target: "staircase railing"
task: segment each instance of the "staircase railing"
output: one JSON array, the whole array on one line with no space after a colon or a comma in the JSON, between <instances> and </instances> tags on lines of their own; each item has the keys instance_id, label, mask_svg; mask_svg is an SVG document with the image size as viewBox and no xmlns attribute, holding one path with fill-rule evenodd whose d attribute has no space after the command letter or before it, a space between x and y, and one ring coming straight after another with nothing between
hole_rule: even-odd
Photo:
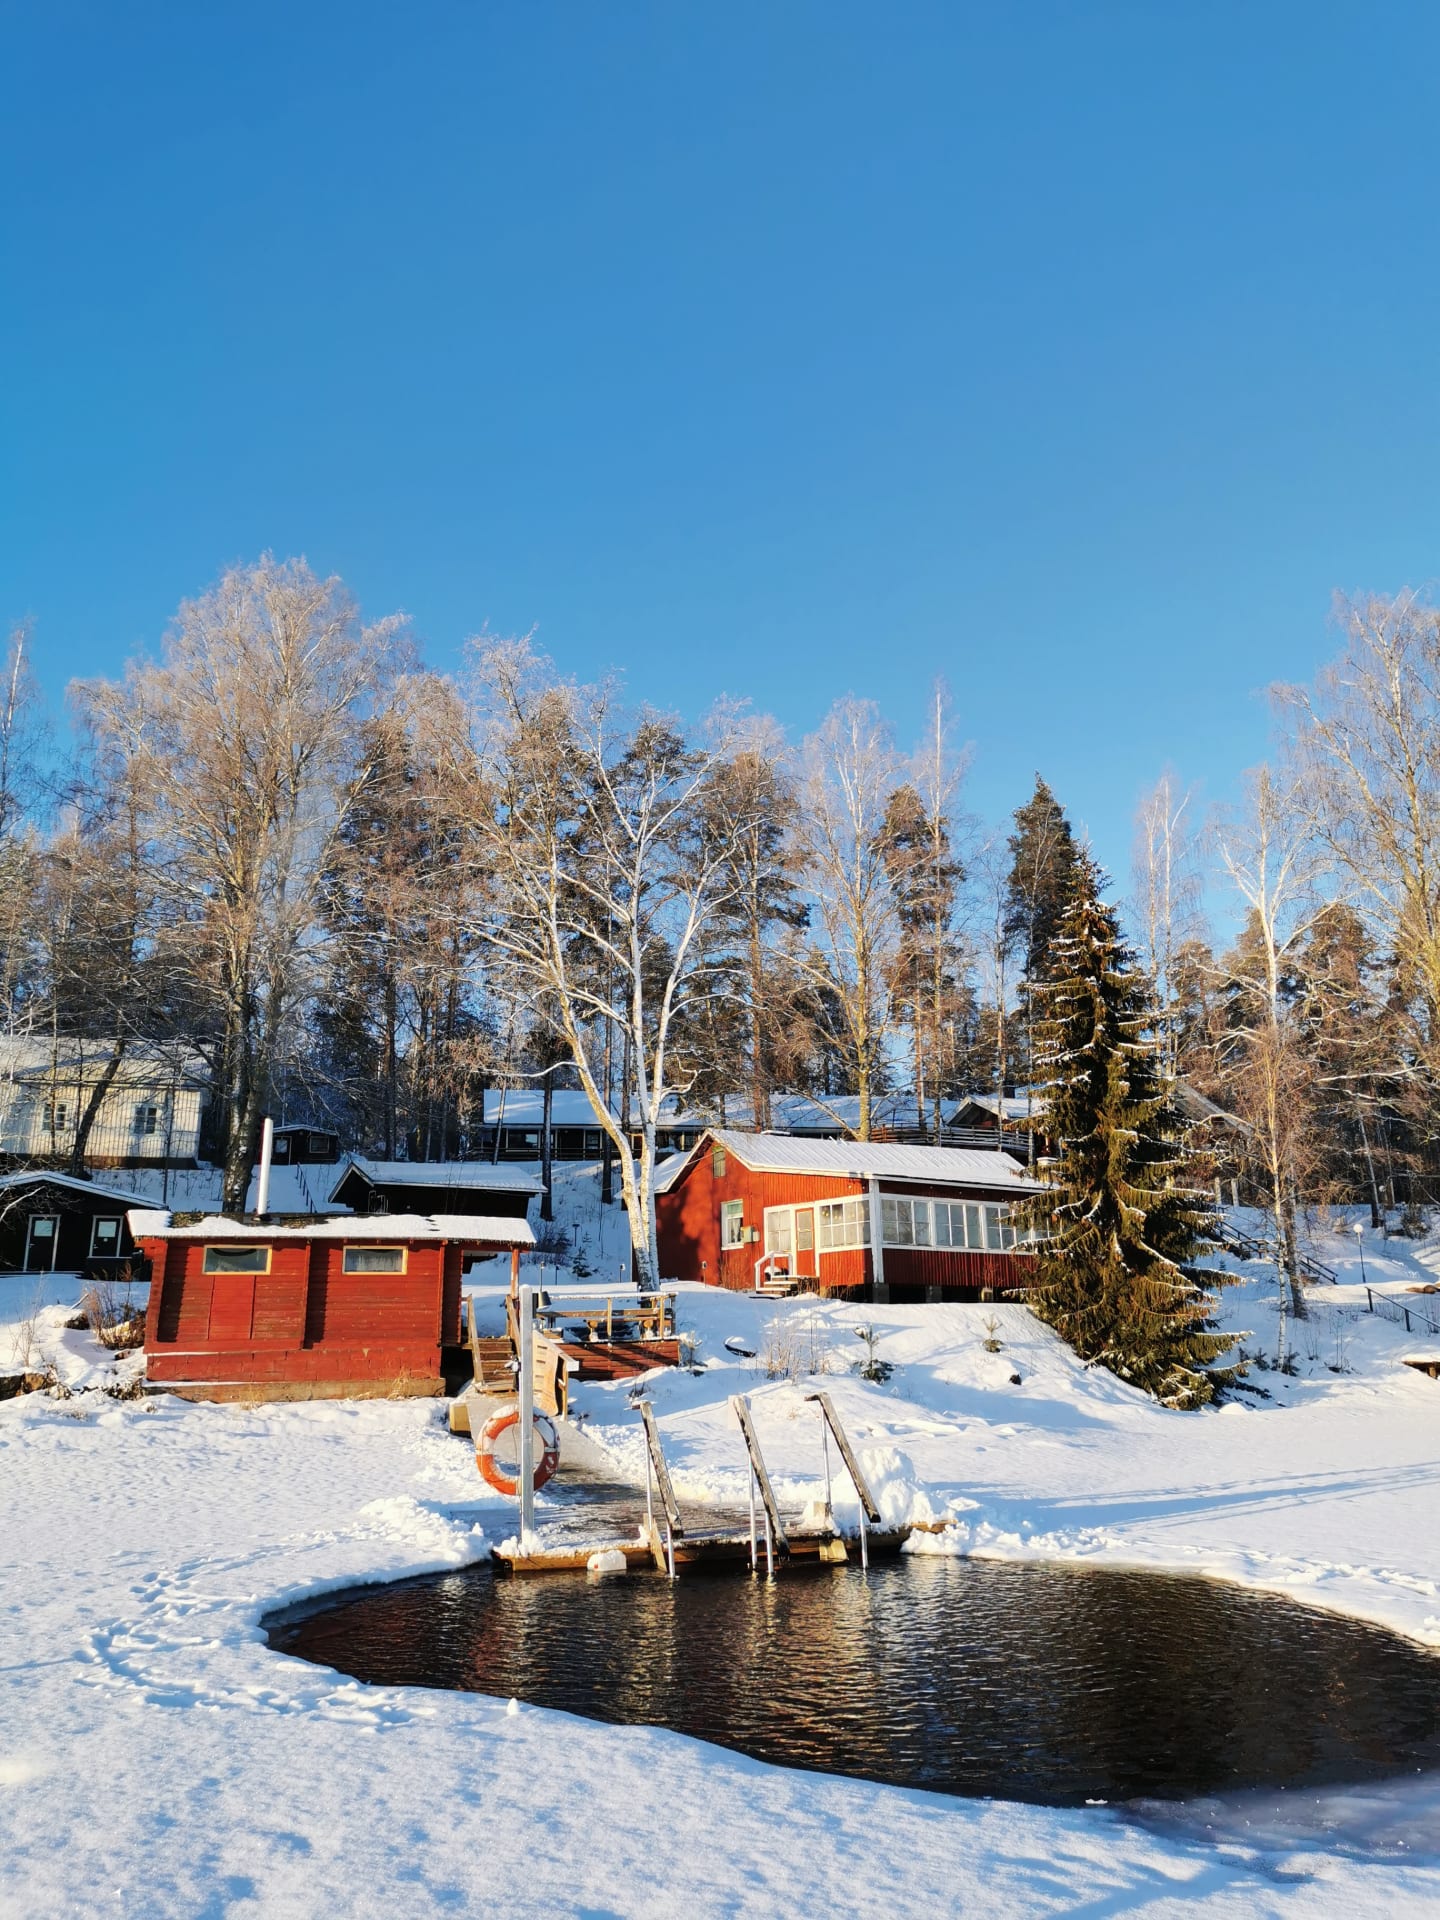
<instances>
[{"instance_id":1,"label":"staircase railing","mask_svg":"<svg viewBox=\"0 0 1440 1920\"><path fill-rule=\"evenodd\" d=\"M1398 1324L1403 1324L1407 1332L1415 1331L1411 1321L1417 1321L1424 1330L1440 1337L1440 1320L1433 1310L1384 1294L1377 1294L1367 1285L1365 1289L1370 1312Z\"/></svg>"}]
</instances>

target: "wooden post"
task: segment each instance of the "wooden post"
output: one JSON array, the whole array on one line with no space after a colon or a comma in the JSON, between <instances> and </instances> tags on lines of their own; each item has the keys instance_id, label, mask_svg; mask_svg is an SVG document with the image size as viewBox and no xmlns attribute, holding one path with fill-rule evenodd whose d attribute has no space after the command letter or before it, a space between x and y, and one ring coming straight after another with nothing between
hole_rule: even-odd
<instances>
[{"instance_id":1,"label":"wooden post","mask_svg":"<svg viewBox=\"0 0 1440 1920\"><path fill-rule=\"evenodd\" d=\"M780 1521L778 1508L751 1421L748 1400L743 1396L732 1396L731 1403L742 1430L754 1475L775 1545L782 1554L789 1554L789 1544Z\"/></svg>"},{"instance_id":2,"label":"wooden post","mask_svg":"<svg viewBox=\"0 0 1440 1920\"><path fill-rule=\"evenodd\" d=\"M511 1249L511 1267L510 1290L512 1295L517 1294L519 1287L520 1249L517 1245Z\"/></svg>"},{"instance_id":3,"label":"wooden post","mask_svg":"<svg viewBox=\"0 0 1440 1920\"><path fill-rule=\"evenodd\" d=\"M876 1526L881 1524L882 1516L827 1393L818 1391L805 1397L820 1406L824 1419L835 1439L860 1503L862 1518L862 1538L866 1519ZM827 1481L828 1477L828 1458L827 1454Z\"/></svg>"},{"instance_id":4,"label":"wooden post","mask_svg":"<svg viewBox=\"0 0 1440 1920\"><path fill-rule=\"evenodd\" d=\"M888 1289L885 1282L883 1240L883 1216L878 1179L872 1176L868 1183L868 1203L871 1247L872 1291L875 1301L882 1303L888 1300Z\"/></svg>"},{"instance_id":5,"label":"wooden post","mask_svg":"<svg viewBox=\"0 0 1440 1920\"><path fill-rule=\"evenodd\" d=\"M640 1408L646 1439L648 1456L653 1467L655 1480L672 1534L683 1535L684 1528L655 1423L652 1408L648 1402L642 1402Z\"/></svg>"},{"instance_id":6,"label":"wooden post","mask_svg":"<svg viewBox=\"0 0 1440 1920\"><path fill-rule=\"evenodd\" d=\"M523 1551L527 1548L534 1531L533 1327L533 1289L525 1287L519 1290L519 1336L518 1340L519 1376L519 1442L518 1487L520 1506L520 1544Z\"/></svg>"}]
</instances>

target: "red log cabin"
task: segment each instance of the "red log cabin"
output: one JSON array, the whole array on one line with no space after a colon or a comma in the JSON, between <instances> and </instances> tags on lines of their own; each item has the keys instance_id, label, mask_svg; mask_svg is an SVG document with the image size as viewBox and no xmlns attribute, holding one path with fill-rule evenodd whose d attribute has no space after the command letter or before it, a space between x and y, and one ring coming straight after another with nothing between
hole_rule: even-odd
<instances>
[{"instance_id":1,"label":"red log cabin","mask_svg":"<svg viewBox=\"0 0 1440 1920\"><path fill-rule=\"evenodd\" d=\"M656 1208L661 1272L667 1278L701 1280L738 1290L751 1290L773 1275L811 1282L817 1292L897 1302L978 1300L1026 1285L1032 1261L1018 1244L1010 1208L1040 1188L1005 1152L814 1139L713 1130L686 1155L665 1165L657 1178Z\"/></svg>"},{"instance_id":2,"label":"red log cabin","mask_svg":"<svg viewBox=\"0 0 1440 1920\"><path fill-rule=\"evenodd\" d=\"M145 1342L148 1380L193 1399L296 1399L401 1394L438 1395L443 1391L442 1349L460 1342L462 1275L469 1258L509 1251L513 1268L534 1237L524 1217L388 1215L246 1219L135 1210L128 1215L131 1235L151 1266Z\"/></svg>"}]
</instances>

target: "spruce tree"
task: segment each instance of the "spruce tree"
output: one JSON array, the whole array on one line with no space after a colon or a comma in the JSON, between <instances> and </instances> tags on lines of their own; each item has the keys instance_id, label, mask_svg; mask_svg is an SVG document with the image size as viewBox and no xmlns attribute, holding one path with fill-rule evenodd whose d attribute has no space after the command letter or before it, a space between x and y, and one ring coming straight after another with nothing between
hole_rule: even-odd
<instances>
[{"instance_id":1,"label":"spruce tree","mask_svg":"<svg viewBox=\"0 0 1440 1920\"><path fill-rule=\"evenodd\" d=\"M1160 1068L1151 986L1120 934L1116 912L1100 899L1102 876L1086 854L1076 851L1076 894L1058 927L1050 955L1049 978L1031 985L1037 1060L1045 1085L1046 1121L1057 1151L1046 1190L1027 1210L1040 1235L1033 1307L1085 1360L1098 1362L1168 1406L1190 1409L1208 1403L1236 1370L1215 1365L1236 1343L1214 1327L1214 1299L1184 1270L1210 1241L1213 1215L1207 1195L1187 1184L1186 1127Z\"/></svg>"},{"instance_id":2,"label":"spruce tree","mask_svg":"<svg viewBox=\"0 0 1440 1920\"><path fill-rule=\"evenodd\" d=\"M1065 912L1075 895L1081 857L1069 820L1046 782L1037 774L1033 798L1014 812L1015 830L1007 842L1011 858L1004 908L1004 933L1012 949L1019 948L1026 983L1047 978L1050 952Z\"/></svg>"}]
</instances>

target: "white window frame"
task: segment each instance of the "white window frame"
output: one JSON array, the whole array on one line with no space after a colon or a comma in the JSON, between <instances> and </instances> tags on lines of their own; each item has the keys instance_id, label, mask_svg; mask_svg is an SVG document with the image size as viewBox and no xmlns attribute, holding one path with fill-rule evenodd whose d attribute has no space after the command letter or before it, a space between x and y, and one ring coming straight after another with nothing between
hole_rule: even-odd
<instances>
[{"instance_id":1,"label":"white window frame","mask_svg":"<svg viewBox=\"0 0 1440 1920\"><path fill-rule=\"evenodd\" d=\"M827 1252L870 1248L870 1204L868 1194L815 1201L816 1226L815 1247L817 1256Z\"/></svg>"},{"instance_id":2,"label":"white window frame","mask_svg":"<svg viewBox=\"0 0 1440 1920\"><path fill-rule=\"evenodd\" d=\"M897 1251L930 1250L995 1254L1013 1253L1019 1243L1010 1202L931 1199L887 1194L881 1196L883 1247ZM940 1238L936 1209L946 1209L948 1239ZM954 1237L958 1215L961 1237Z\"/></svg>"},{"instance_id":3,"label":"white window frame","mask_svg":"<svg viewBox=\"0 0 1440 1920\"><path fill-rule=\"evenodd\" d=\"M789 1260L793 1257L794 1239L793 1207L788 1206L767 1207L763 1211L763 1228L764 1250L766 1255Z\"/></svg>"},{"instance_id":4,"label":"white window frame","mask_svg":"<svg viewBox=\"0 0 1440 1920\"><path fill-rule=\"evenodd\" d=\"M720 1243L722 1251L735 1250L747 1244L743 1199L723 1200L720 1207Z\"/></svg>"},{"instance_id":5,"label":"white window frame","mask_svg":"<svg viewBox=\"0 0 1440 1920\"><path fill-rule=\"evenodd\" d=\"M104 1251L97 1244L97 1231L102 1222L114 1223L115 1231L112 1245L108 1252L118 1255L123 1232L123 1216L98 1216L92 1216L92 1223L89 1252L91 1257L104 1257Z\"/></svg>"}]
</instances>

